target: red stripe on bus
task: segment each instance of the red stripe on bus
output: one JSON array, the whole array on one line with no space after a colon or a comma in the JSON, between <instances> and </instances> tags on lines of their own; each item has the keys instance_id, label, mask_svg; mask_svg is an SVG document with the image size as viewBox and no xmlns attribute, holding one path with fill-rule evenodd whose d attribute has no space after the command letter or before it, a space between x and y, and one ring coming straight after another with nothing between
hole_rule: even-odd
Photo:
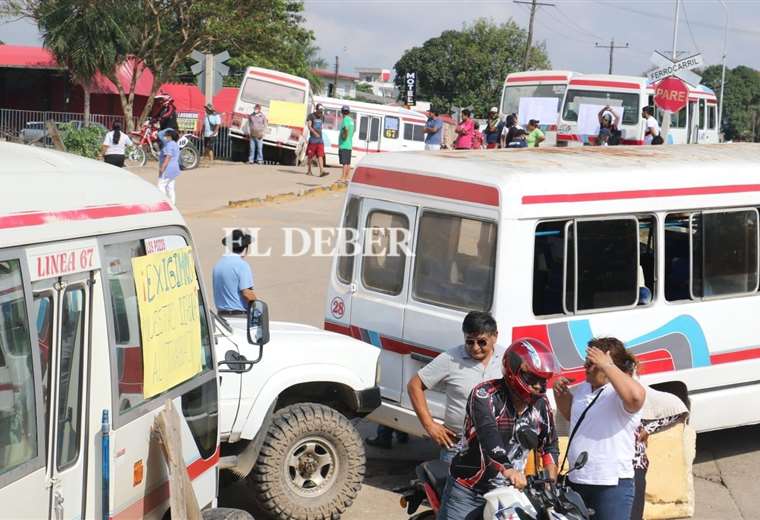
<instances>
[{"instance_id":1,"label":"red stripe on bus","mask_svg":"<svg viewBox=\"0 0 760 520\"><path fill-rule=\"evenodd\" d=\"M269 73L261 72L256 71L251 73L251 77L260 77L264 78L271 79L288 83L302 87L306 87L308 85L305 82Z\"/></svg>"},{"instance_id":2,"label":"red stripe on bus","mask_svg":"<svg viewBox=\"0 0 760 520\"><path fill-rule=\"evenodd\" d=\"M697 187L638 190L569 194L527 195L522 197L522 205L533 204L567 203L616 200L686 196L709 195L736 193L760 192L760 184L750 184L746 185L708 186Z\"/></svg>"},{"instance_id":3,"label":"red stripe on bus","mask_svg":"<svg viewBox=\"0 0 760 520\"><path fill-rule=\"evenodd\" d=\"M532 76L528 76L511 78L507 78L506 83L526 82L537 81L567 81L569 77L562 75L549 75L545 76L536 75Z\"/></svg>"},{"instance_id":4,"label":"red stripe on bus","mask_svg":"<svg viewBox=\"0 0 760 520\"><path fill-rule=\"evenodd\" d=\"M583 86L606 87L636 89L644 88L643 86L635 83L622 82L618 81L595 80L583 79L570 79L570 86Z\"/></svg>"},{"instance_id":5,"label":"red stripe on bus","mask_svg":"<svg viewBox=\"0 0 760 520\"><path fill-rule=\"evenodd\" d=\"M123 520L137 518L142 518L163 503L169 500L170 492L169 481L167 480L149 492L142 498L130 506L111 517L114 520ZM187 468L188 475L191 480L194 480L205 472L217 465L220 457L219 446L215 452L209 459L199 459L191 463Z\"/></svg>"},{"instance_id":6,"label":"red stripe on bus","mask_svg":"<svg viewBox=\"0 0 760 520\"><path fill-rule=\"evenodd\" d=\"M439 352L434 350L404 342L399 340L380 335L382 349L392 352L404 355L413 353L417 353L434 358L439 355ZM325 330L340 333L358 339L362 339L361 331L356 327L350 327L337 323L325 320L323 326Z\"/></svg>"},{"instance_id":7,"label":"red stripe on bus","mask_svg":"<svg viewBox=\"0 0 760 520\"><path fill-rule=\"evenodd\" d=\"M128 205L124 204L118 205L98 206L59 211L46 211L19 213L7 215L0 215L0 229L7 228L28 227L54 223L58 221L71 221L94 220L168 211L173 210L170 202L160 202L155 204Z\"/></svg>"},{"instance_id":8,"label":"red stripe on bus","mask_svg":"<svg viewBox=\"0 0 760 520\"><path fill-rule=\"evenodd\" d=\"M710 358L712 364L721 364L741 361L760 358L760 348L751 348L742 350L724 353L712 354Z\"/></svg>"},{"instance_id":9,"label":"red stripe on bus","mask_svg":"<svg viewBox=\"0 0 760 520\"><path fill-rule=\"evenodd\" d=\"M579 135L575 134L557 134L557 140L568 141L574 141L583 142L583 139ZM627 145L643 145L645 140L630 139L622 139L620 144ZM589 143L596 143L598 138L595 136L589 136L588 139Z\"/></svg>"},{"instance_id":10,"label":"red stripe on bus","mask_svg":"<svg viewBox=\"0 0 760 520\"><path fill-rule=\"evenodd\" d=\"M499 192L495 187L469 182L388 170L364 167L358 167L355 173L351 183L364 184L450 199L483 204L493 206L499 206Z\"/></svg>"}]
</instances>

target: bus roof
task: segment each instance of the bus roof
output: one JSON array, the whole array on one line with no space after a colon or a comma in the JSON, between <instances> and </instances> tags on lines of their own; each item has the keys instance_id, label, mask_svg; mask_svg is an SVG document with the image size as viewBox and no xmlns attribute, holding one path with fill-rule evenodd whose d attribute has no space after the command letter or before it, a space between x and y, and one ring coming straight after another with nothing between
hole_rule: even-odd
<instances>
[{"instance_id":1,"label":"bus roof","mask_svg":"<svg viewBox=\"0 0 760 520\"><path fill-rule=\"evenodd\" d=\"M309 89L309 83L307 79L297 76L282 72L264 68L256 67L248 67L246 70L246 77L250 76L266 80L272 80L299 86Z\"/></svg>"},{"instance_id":2,"label":"bus roof","mask_svg":"<svg viewBox=\"0 0 760 520\"><path fill-rule=\"evenodd\" d=\"M627 146L474 151L402 152L367 156L359 164L351 186L354 191L378 187L407 192L411 203L425 196L500 208L505 217L584 215L745 205L760 206L760 180L756 172L760 151L760 144L738 143L713 145Z\"/></svg>"},{"instance_id":3,"label":"bus roof","mask_svg":"<svg viewBox=\"0 0 760 520\"><path fill-rule=\"evenodd\" d=\"M10 246L97 235L164 225L184 225L183 218L156 187L128 171L97 161L69 154L32 146L0 142L0 183L4 187L0 193L0 245Z\"/></svg>"},{"instance_id":4,"label":"bus roof","mask_svg":"<svg viewBox=\"0 0 760 520\"><path fill-rule=\"evenodd\" d=\"M646 88L647 84L647 79L643 77L618 75L600 74L585 74L578 75L570 79L568 88L579 87L605 88L608 89L632 89L636 90Z\"/></svg>"},{"instance_id":5,"label":"bus roof","mask_svg":"<svg viewBox=\"0 0 760 520\"><path fill-rule=\"evenodd\" d=\"M531 71L517 72L508 74L505 80L505 84L512 84L514 83L521 84L537 82L553 81L560 82L567 82L572 76L577 74L576 72L563 70L537 70Z\"/></svg>"}]
</instances>

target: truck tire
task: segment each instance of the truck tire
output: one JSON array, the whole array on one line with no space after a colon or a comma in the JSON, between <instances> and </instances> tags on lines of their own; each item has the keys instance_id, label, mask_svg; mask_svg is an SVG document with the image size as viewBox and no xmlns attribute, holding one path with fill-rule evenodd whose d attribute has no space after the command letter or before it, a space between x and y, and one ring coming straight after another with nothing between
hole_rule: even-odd
<instances>
[{"instance_id":1,"label":"truck tire","mask_svg":"<svg viewBox=\"0 0 760 520\"><path fill-rule=\"evenodd\" d=\"M249 513L243 510L230 508L213 508L202 511L202 520L253 520L253 516Z\"/></svg>"},{"instance_id":2,"label":"truck tire","mask_svg":"<svg viewBox=\"0 0 760 520\"><path fill-rule=\"evenodd\" d=\"M312 403L299 403L284 408L276 412L266 436L255 466L247 478L255 502L262 512L276 519L301 520L332 520L340 518L341 514L351 505L361 487L365 470L365 456L363 443L358 433L348 419L336 410L324 405Z\"/></svg>"}]
</instances>

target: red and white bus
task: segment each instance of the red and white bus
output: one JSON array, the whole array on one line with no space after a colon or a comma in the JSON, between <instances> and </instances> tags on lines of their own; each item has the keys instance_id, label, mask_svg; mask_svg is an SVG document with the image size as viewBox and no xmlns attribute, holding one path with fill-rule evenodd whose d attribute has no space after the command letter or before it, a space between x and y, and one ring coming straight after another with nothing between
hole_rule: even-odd
<instances>
[{"instance_id":1,"label":"red and white bus","mask_svg":"<svg viewBox=\"0 0 760 520\"><path fill-rule=\"evenodd\" d=\"M313 96L309 81L304 78L277 71L256 67L248 67L237 95L230 131L231 138L248 141L248 117L253 111L256 104L260 104L264 113L268 116L272 100L303 105L303 123L291 126L270 124L264 139L265 148L278 148L277 158L282 162L294 164L297 160L303 147L307 114L312 110Z\"/></svg>"},{"instance_id":2,"label":"red and white bus","mask_svg":"<svg viewBox=\"0 0 760 520\"><path fill-rule=\"evenodd\" d=\"M544 146L555 146L557 141L557 124L565 93L570 79L578 74L571 71L549 70L512 73L506 77L502 93L500 112L502 118L513 113L517 113L522 123L527 123L528 119L539 119L539 127L544 132L546 139ZM529 98L553 98L557 99L556 112L548 121L545 117L537 117L525 110L520 114L521 101ZM522 101L524 108L527 101Z\"/></svg>"},{"instance_id":3,"label":"red and white bus","mask_svg":"<svg viewBox=\"0 0 760 520\"><path fill-rule=\"evenodd\" d=\"M706 86L689 87L688 105L678 112L671 115L671 123L666 138L666 144L710 144L719 142L719 125L717 116L718 100L713 91ZM653 98L655 89L650 85L648 92L650 105L654 106ZM662 125L663 113L656 108L656 116Z\"/></svg>"}]
</instances>

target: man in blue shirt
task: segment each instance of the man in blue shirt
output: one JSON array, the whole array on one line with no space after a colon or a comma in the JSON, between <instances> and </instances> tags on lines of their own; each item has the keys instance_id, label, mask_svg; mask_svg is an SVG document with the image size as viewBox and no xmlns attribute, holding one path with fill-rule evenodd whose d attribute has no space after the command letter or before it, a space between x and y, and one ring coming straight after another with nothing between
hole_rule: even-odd
<instances>
[{"instance_id":1,"label":"man in blue shirt","mask_svg":"<svg viewBox=\"0 0 760 520\"><path fill-rule=\"evenodd\" d=\"M214 149L219 130L221 123L221 119L219 115L215 110L212 104L208 103L205 107L206 114L204 120L204 152L212 163L214 160Z\"/></svg>"},{"instance_id":2,"label":"man in blue shirt","mask_svg":"<svg viewBox=\"0 0 760 520\"><path fill-rule=\"evenodd\" d=\"M425 150L440 150L443 136L443 122L438 117L440 113L436 110L431 108L427 113L428 119L424 130L425 136Z\"/></svg>"},{"instance_id":3,"label":"man in blue shirt","mask_svg":"<svg viewBox=\"0 0 760 520\"><path fill-rule=\"evenodd\" d=\"M231 234L222 239L222 243L227 247L227 251L213 268L212 280L215 305L220 316L242 316L246 315L249 304L255 300L256 296L253 290L254 282L252 270L244 258L252 241L251 235L246 233L239 229L235 229ZM229 246L227 239L231 239Z\"/></svg>"}]
</instances>

